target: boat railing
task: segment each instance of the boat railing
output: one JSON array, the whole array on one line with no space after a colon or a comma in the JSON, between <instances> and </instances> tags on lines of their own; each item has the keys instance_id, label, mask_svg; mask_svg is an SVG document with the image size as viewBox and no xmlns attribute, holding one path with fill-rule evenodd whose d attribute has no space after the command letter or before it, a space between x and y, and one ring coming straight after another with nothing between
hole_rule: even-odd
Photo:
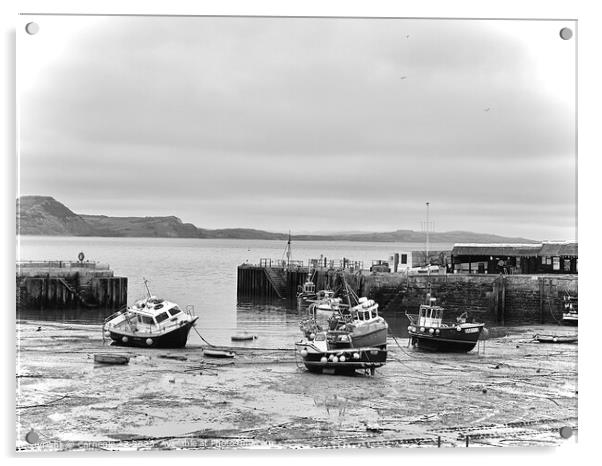
<instances>
[{"instance_id":1,"label":"boat railing","mask_svg":"<svg viewBox=\"0 0 602 466\"><path fill-rule=\"evenodd\" d=\"M122 314L127 310L127 305L125 305L123 306L115 312L104 319L104 325L118 316Z\"/></svg>"}]
</instances>

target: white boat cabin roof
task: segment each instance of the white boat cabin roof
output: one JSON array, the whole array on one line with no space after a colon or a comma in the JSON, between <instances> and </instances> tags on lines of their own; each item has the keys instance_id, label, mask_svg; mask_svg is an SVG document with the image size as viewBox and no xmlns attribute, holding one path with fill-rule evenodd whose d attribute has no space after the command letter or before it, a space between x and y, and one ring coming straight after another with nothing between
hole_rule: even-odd
<instances>
[{"instance_id":1,"label":"white boat cabin roof","mask_svg":"<svg viewBox=\"0 0 602 466\"><path fill-rule=\"evenodd\" d=\"M136 302L129 310L133 312L154 317L165 311L175 309L175 308L179 309L176 303L170 302L158 297L152 296L149 298L143 299Z\"/></svg>"}]
</instances>

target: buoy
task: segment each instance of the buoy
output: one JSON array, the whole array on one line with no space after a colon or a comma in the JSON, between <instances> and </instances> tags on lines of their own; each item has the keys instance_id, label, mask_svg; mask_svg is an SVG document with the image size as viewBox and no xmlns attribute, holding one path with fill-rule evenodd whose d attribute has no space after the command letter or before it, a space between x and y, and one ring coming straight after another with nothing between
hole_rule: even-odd
<instances>
[{"instance_id":1,"label":"buoy","mask_svg":"<svg viewBox=\"0 0 602 466\"><path fill-rule=\"evenodd\" d=\"M462 329L460 326L457 326L456 329L459 333Z\"/></svg>"},{"instance_id":2,"label":"buoy","mask_svg":"<svg viewBox=\"0 0 602 466\"><path fill-rule=\"evenodd\" d=\"M412 326L409 326L407 327L408 331L413 331Z\"/></svg>"},{"instance_id":3,"label":"buoy","mask_svg":"<svg viewBox=\"0 0 602 466\"><path fill-rule=\"evenodd\" d=\"M557 337L554 337L553 340L553 342L557 342L558 341Z\"/></svg>"},{"instance_id":4,"label":"buoy","mask_svg":"<svg viewBox=\"0 0 602 466\"><path fill-rule=\"evenodd\" d=\"M434 329L432 328L430 328L429 331L429 333L433 334L434 333Z\"/></svg>"},{"instance_id":5,"label":"buoy","mask_svg":"<svg viewBox=\"0 0 602 466\"><path fill-rule=\"evenodd\" d=\"M320 360L320 361L322 364L326 364L328 360L327 359L324 355Z\"/></svg>"},{"instance_id":6,"label":"buoy","mask_svg":"<svg viewBox=\"0 0 602 466\"><path fill-rule=\"evenodd\" d=\"M314 340L315 339L315 335L314 333L310 333L309 338L310 340Z\"/></svg>"},{"instance_id":7,"label":"buoy","mask_svg":"<svg viewBox=\"0 0 602 466\"><path fill-rule=\"evenodd\" d=\"M111 335L109 331L105 331L107 332L104 332L104 336L106 337L110 337L110 335Z\"/></svg>"},{"instance_id":8,"label":"buoy","mask_svg":"<svg viewBox=\"0 0 602 466\"><path fill-rule=\"evenodd\" d=\"M331 361L332 361L334 357L335 356L331 355L327 358Z\"/></svg>"},{"instance_id":9,"label":"buoy","mask_svg":"<svg viewBox=\"0 0 602 466\"><path fill-rule=\"evenodd\" d=\"M353 358L355 359L359 359L360 357L359 352L358 354L357 352L353 354Z\"/></svg>"},{"instance_id":10,"label":"buoy","mask_svg":"<svg viewBox=\"0 0 602 466\"><path fill-rule=\"evenodd\" d=\"M342 362L345 362L346 360L346 359L344 355L341 355L339 359L341 363Z\"/></svg>"},{"instance_id":11,"label":"buoy","mask_svg":"<svg viewBox=\"0 0 602 466\"><path fill-rule=\"evenodd\" d=\"M151 338L147 338L146 340L146 344L149 346L151 346L153 344L153 340Z\"/></svg>"},{"instance_id":12,"label":"buoy","mask_svg":"<svg viewBox=\"0 0 602 466\"><path fill-rule=\"evenodd\" d=\"M423 327L421 327L420 330L420 332L425 332L425 328Z\"/></svg>"},{"instance_id":13,"label":"buoy","mask_svg":"<svg viewBox=\"0 0 602 466\"><path fill-rule=\"evenodd\" d=\"M338 363L339 360L338 359L335 355L332 360L333 363Z\"/></svg>"},{"instance_id":14,"label":"buoy","mask_svg":"<svg viewBox=\"0 0 602 466\"><path fill-rule=\"evenodd\" d=\"M122 338L122 342L125 343L129 342L128 341L128 337L127 336L123 336Z\"/></svg>"},{"instance_id":15,"label":"buoy","mask_svg":"<svg viewBox=\"0 0 602 466\"><path fill-rule=\"evenodd\" d=\"M301 350L300 355L301 353L301 356L305 358L308 354L307 350L306 349L302 349L304 350Z\"/></svg>"},{"instance_id":16,"label":"buoy","mask_svg":"<svg viewBox=\"0 0 602 466\"><path fill-rule=\"evenodd\" d=\"M438 329L436 329L435 332L436 334L440 334L440 330Z\"/></svg>"}]
</instances>

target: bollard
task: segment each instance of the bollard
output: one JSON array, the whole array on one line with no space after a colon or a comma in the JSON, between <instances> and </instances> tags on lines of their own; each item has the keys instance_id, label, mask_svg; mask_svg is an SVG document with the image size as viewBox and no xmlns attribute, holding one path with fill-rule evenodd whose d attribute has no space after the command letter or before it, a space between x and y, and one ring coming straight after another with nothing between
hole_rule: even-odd
<instances>
[{"instance_id":1,"label":"bollard","mask_svg":"<svg viewBox=\"0 0 602 466\"><path fill-rule=\"evenodd\" d=\"M469 447L469 437L467 434L465 439L466 441L466 447Z\"/></svg>"},{"instance_id":2,"label":"bollard","mask_svg":"<svg viewBox=\"0 0 602 466\"><path fill-rule=\"evenodd\" d=\"M437 443L437 447L440 448L441 446L441 436L438 436Z\"/></svg>"}]
</instances>

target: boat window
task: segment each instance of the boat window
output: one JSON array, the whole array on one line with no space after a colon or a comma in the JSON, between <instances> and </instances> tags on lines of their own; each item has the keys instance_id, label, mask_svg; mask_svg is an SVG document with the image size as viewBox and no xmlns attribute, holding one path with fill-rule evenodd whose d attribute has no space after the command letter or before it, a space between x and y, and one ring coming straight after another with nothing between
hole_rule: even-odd
<instances>
[{"instance_id":1,"label":"boat window","mask_svg":"<svg viewBox=\"0 0 602 466\"><path fill-rule=\"evenodd\" d=\"M167 319L168 319L169 316L168 316L167 312L163 312L159 314L155 317L157 323L160 323Z\"/></svg>"},{"instance_id":2,"label":"boat window","mask_svg":"<svg viewBox=\"0 0 602 466\"><path fill-rule=\"evenodd\" d=\"M168 310L169 314L172 316L174 316L180 313L181 311L178 306L176 306Z\"/></svg>"},{"instance_id":3,"label":"boat window","mask_svg":"<svg viewBox=\"0 0 602 466\"><path fill-rule=\"evenodd\" d=\"M315 338L316 341L324 341L326 339L326 335L324 334L317 334Z\"/></svg>"},{"instance_id":4,"label":"boat window","mask_svg":"<svg viewBox=\"0 0 602 466\"><path fill-rule=\"evenodd\" d=\"M139 315L139 319L142 324L149 325L153 325L154 323L154 321L152 317L143 315Z\"/></svg>"}]
</instances>

